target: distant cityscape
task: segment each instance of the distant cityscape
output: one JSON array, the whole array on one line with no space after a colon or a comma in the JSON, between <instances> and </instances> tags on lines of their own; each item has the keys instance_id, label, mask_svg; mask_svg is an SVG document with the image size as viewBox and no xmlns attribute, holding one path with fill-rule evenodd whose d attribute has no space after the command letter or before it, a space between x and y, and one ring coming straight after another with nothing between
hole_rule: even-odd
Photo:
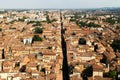
<instances>
[{"instance_id":1,"label":"distant cityscape","mask_svg":"<svg viewBox=\"0 0 120 80\"><path fill-rule=\"evenodd\" d=\"M70 10L68 9L75 10L93 10L91 9L100 10L119 10L120 8L120 7L103 7L99 8L0 8L0 10L3 10L1 11L6 10L61 10L59 9L64 10Z\"/></svg>"},{"instance_id":2,"label":"distant cityscape","mask_svg":"<svg viewBox=\"0 0 120 80\"><path fill-rule=\"evenodd\" d=\"M0 80L120 80L120 7L103 7L105 8L75 9L0 9Z\"/></svg>"}]
</instances>

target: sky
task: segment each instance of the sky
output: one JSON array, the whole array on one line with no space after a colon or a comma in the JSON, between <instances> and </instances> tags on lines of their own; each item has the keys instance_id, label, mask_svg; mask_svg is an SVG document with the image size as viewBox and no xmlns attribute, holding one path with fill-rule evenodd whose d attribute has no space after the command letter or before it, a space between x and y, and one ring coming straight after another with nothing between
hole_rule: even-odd
<instances>
[{"instance_id":1,"label":"sky","mask_svg":"<svg viewBox=\"0 0 120 80\"><path fill-rule=\"evenodd\" d=\"M42 8L71 8L69 9L73 8L71 9L75 8L79 9L80 8L95 8L110 7L120 7L120 0L0 0L0 9L3 8L1 9L6 8L10 8L8 9L13 8L31 8L35 9Z\"/></svg>"}]
</instances>

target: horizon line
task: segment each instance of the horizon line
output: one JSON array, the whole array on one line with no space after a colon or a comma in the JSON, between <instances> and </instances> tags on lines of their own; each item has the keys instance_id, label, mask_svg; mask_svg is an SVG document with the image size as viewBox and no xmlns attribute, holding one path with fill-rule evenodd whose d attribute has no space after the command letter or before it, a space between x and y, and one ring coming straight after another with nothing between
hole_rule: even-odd
<instances>
[{"instance_id":1,"label":"horizon line","mask_svg":"<svg viewBox=\"0 0 120 80\"><path fill-rule=\"evenodd\" d=\"M96 7L92 8L93 7L89 8L0 8L0 10L3 9L95 9L108 8L120 8L120 7L98 7L94 8Z\"/></svg>"}]
</instances>

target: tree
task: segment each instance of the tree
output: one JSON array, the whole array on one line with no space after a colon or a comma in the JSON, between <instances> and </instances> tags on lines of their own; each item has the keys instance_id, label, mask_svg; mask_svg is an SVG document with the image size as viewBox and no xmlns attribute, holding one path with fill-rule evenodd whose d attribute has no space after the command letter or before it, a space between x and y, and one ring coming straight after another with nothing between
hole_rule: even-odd
<instances>
[{"instance_id":1,"label":"tree","mask_svg":"<svg viewBox=\"0 0 120 80\"><path fill-rule=\"evenodd\" d=\"M34 35L33 37L33 41L42 41L44 40L40 37L38 36L40 35Z\"/></svg>"},{"instance_id":2,"label":"tree","mask_svg":"<svg viewBox=\"0 0 120 80\"><path fill-rule=\"evenodd\" d=\"M98 48L98 45L96 45L98 44L94 45L94 51L96 52Z\"/></svg>"},{"instance_id":3,"label":"tree","mask_svg":"<svg viewBox=\"0 0 120 80\"><path fill-rule=\"evenodd\" d=\"M111 24L113 24L111 25L115 24L115 20L112 19L112 18L108 18L104 21Z\"/></svg>"},{"instance_id":4,"label":"tree","mask_svg":"<svg viewBox=\"0 0 120 80\"><path fill-rule=\"evenodd\" d=\"M83 27L87 26L86 22L81 22L83 21L79 22L79 24Z\"/></svg>"},{"instance_id":5,"label":"tree","mask_svg":"<svg viewBox=\"0 0 120 80\"><path fill-rule=\"evenodd\" d=\"M120 49L120 40L114 40L111 45L111 46L114 50L116 53L118 49L119 51Z\"/></svg>"},{"instance_id":6,"label":"tree","mask_svg":"<svg viewBox=\"0 0 120 80\"><path fill-rule=\"evenodd\" d=\"M41 72L45 72L44 73L47 71L45 70L47 69L43 68L42 67Z\"/></svg>"},{"instance_id":7,"label":"tree","mask_svg":"<svg viewBox=\"0 0 120 80\"><path fill-rule=\"evenodd\" d=\"M42 26L42 24L38 21L37 21L32 25L35 26Z\"/></svg>"},{"instance_id":8,"label":"tree","mask_svg":"<svg viewBox=\"0 0 120 80\"><path fill-rule=\"evenodd\" d=\"M28 22L26 23L28 24L35 23L35 21L30 21Z\"/></svg>"},{"instance_id":9,"label":"tree","mask_svg":"<svg viewBox=\"0 0 120 80\"><path fill-rule=\"evenodd\" d=\"M26 15L25 17L24 15L23 17L18 19L18 21L22 22L26 21L24 20L27 19Z\"/></svg>"},{"instance_id":10,"label":"tree","mask_svg":"<svg viewBox=\"0 0 120 80\"><path fill-rule=\"evenodd\" d=\"M85 38L80 38L78 43L81 45L86 45L86 41Z\"/></svg>"},{"instance_id":11,"label":"tree","mask_svg":"<svg viewBox=\"0 0 120 80\"><path fill-rule=\"evenodd\" d=\"M48 14L46 18L47 19L47 23L51 23L51 19L50 21L49 16Z\"/></svg>"},{"instance_id":12,"label":"tree","mask_svg":"<svg viewBox=\"0 0 120 80\"><path fill-rule=\"evenodd\" d=\"M91 22L86 25L89 27L101 27L101 25L96 24L92 22Z\"/></svg>"},{"instance_id":13,"label":"tree","mask_svg":"<svg viewBox=\"0 0 120 80\"><path fill-rule=\"evenodd\" d=\"M24 22L24 19L23 18L19 18L18 21L23 22Z\"/></svg>"},{"instance_id":14,"label":"tree","mask_svg":"<svg viewBox=\"0 0 120 80\"><path fill-rule=\"evenodd\" d=\"M107 59L106 55L103 54L103 58L99 61L102 63L108 64L107 63Z\"/></svg>"},{"instance_id":15,"label":"tree","mask_svg":"<svg viewBox=\"0 0 120 80\"><path fill-rule=\"evenodd\" d=\"M57 20L56 19L52 19L51 22L56 22Z\"/></svg>"},{"instance_id":16,"label":"tree","mask_svg":"<svg viewBox=\"0 0 120 80\"><path fill-rule=\"evenodd\" d=\"M36 27L34 33L42 34L43 32L43 28Z\"/></svg>"},{"instance_id":17,"label":"tree","mask_svg":"<svg viewBox=\"0 0 120 80\"><path fill-rule=\"evenodd\" d=\"M23 65L20 69L19 71L21 72L25 72L26 68L26 65Z\"/></svg>"},{"instance_id":18,"label":"tree","mask_svg":"<svg viewBox=\"0 0 120 80\"><path fill-rule=\"evenodd\" d=\"M15 67L19 67L20 66L20 62L16 62L15 65Z\"/></svg>"},{"instance_id":19,"label":"tree","mask_svg":"<svg viewBox=\"0 0 120 80\"><path fill-rule=\"evenodd\" d=\"M76 19L79 19L80 17L78 12L77 11L74 15L75 20Z\"/></svg>"},{"instance_id":20,"label":"tree","mask_svg":"<svg viewBox=\"0 0 120 80\"><path fill-rule=\"evenodd\" d=\"M117 72L115 71L110 71L109 74L110 77L115 78L117 74Z\"/></svg>"},{"instance_id":21,"label":"tree","mask_svg":"<svg viewBox=\"0 0 120 80\"><path fill-rule=\"evenodd\" d=\"M88 80L87 77L91 77L93 74L93 68L94 67L90 66L88 67L82 71L81 76L83 79L84 80Z\"/></svg>"},{"instance_id":22,"label":"tree","mask_svg":"<svg viewBox=\"0 0 120 80\"><path fill-rule=\"evenodd\" d=\"M69 67L68 65L69 74L73 74L73 72L74 66L70 65Z\"/></svg>"},{"instance_id":23,"label":"tree","mask_svg":"<svg viewBox=\"0 0 120 80\"><path fill-rule=\"evenodd\" d=\"M70 20L71 22L75 22L77 20L73 17L71 17Z\"/></svg>"},{"instance_id":24,"label":"tree","mask_svg":"<svg viewBox=\"0 0 120 80\"><path fill-rule=\"evenodd\" d=\"M81 27L87 27L91 28L92 27L96 28L97 27L101 27L101 25L93 23L94 22L87 23L82 21L78 22L80 21L76 21L76 24Z\"/></svg>"},{"instance_id":25,"label":"tree","mask_svg":"<svg viewBox=\"0 0 120 80\"><path fill-rule=\"evenodd\" d=\"M2 30L2 28L0 28L0 33Z\"/></svg>"}]
</instances>

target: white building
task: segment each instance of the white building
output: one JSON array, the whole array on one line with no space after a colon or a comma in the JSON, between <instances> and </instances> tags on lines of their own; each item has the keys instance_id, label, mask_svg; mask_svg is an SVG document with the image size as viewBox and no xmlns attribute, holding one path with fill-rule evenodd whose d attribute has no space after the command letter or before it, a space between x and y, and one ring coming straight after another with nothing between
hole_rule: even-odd
<instances>
[{"instance_id":1,"label":"white building","mask_svg":"<svg viewBox=\"0 0 120 80\"><path fill-rule=\"evenodd\" d=\"M32 44L32 38L30 37L31 38L27 38L23 39L23 43L26 44Z\"/></svg>"}]
</instances>

